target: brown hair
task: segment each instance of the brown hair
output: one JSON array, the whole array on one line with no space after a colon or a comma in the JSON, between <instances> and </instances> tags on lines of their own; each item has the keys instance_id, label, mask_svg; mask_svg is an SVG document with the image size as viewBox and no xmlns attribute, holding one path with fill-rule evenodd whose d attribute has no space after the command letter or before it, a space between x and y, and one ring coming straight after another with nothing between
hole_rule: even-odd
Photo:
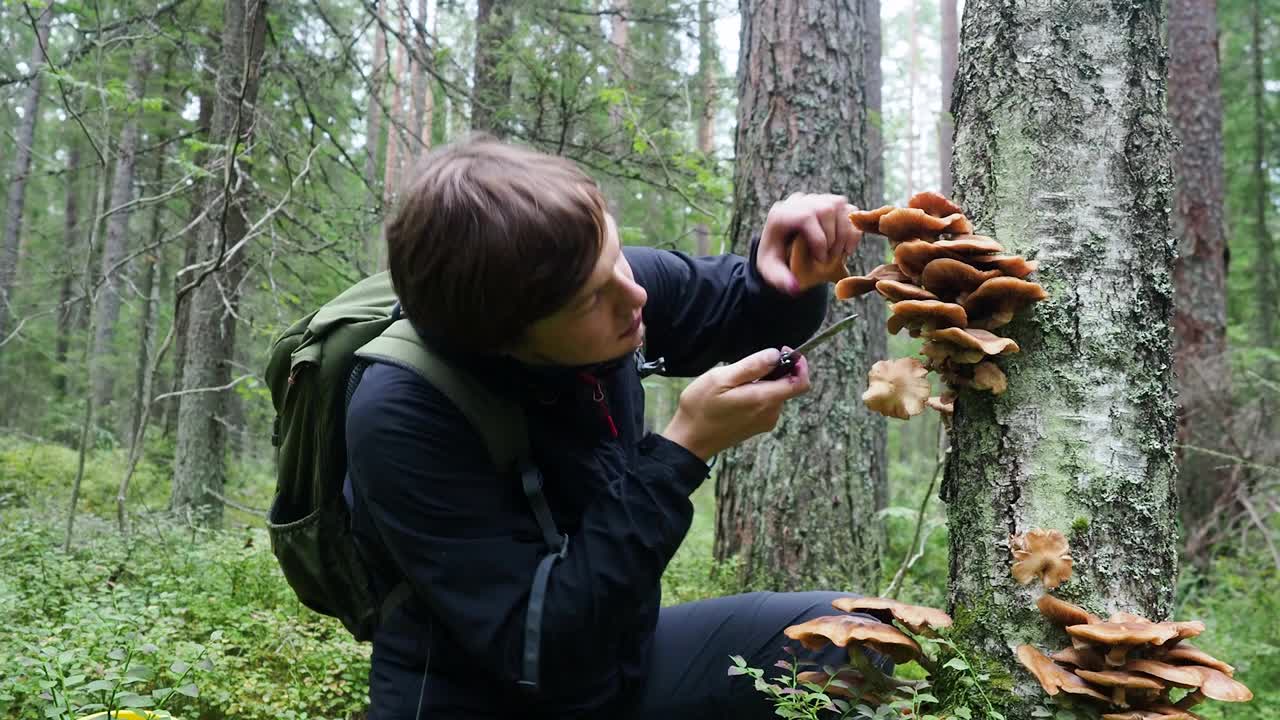
<instances>
[{"instance_id":1,"label":"brown hair","mask_svg":"<svg viewBox=\"0 0 1280 720\"><path fill-rule=\"evenodd\" d=\"M582 288L599 258L605 233L605 202L596 183L570 161L482 136L435 150L425 158L387 229L388 267L404 314L423 335L464 351L495 354L515 344L532 323L560 309Z\"/></svg>"}]
</instances>

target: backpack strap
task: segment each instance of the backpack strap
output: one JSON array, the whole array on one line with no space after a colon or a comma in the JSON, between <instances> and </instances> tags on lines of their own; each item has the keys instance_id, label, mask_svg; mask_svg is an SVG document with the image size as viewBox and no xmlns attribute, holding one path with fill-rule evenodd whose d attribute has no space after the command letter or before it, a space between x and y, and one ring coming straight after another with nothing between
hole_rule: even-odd
<instances>
[{"instance_id":1,"label":"backpack strap","mask_svg":"<svg viewBox=\"0 0 1280 720\"><path fill-rule=\"evenodd\" d=\"M524 412L516 404L493 393L470 375L455 368L430 350L406 319L398 319L378 337L365 344L355 353L360 358L390 363L416 372L446 395L480 433L499 472L518 471L523 489L549 550L540 561L535 573L527 606L520 687L532 691L538 690L542 616L547 586L552 566L568 554L568 536L558 531L544 493L542 474L532 461ZM408 582L402 581L388 594L380 612L382 619L412 594Z\"/></svg>"}]
</instances>

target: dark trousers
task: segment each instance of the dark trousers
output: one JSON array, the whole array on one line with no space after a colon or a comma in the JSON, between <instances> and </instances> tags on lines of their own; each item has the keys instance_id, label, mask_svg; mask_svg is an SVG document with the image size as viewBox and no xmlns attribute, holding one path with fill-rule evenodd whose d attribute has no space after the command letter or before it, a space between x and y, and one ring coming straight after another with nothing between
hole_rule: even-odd
<instances>
[{"instance_id":1,"label":"dark trousers","mask_svg":"<svg viewBox=\"0 0 1280 720\"><path fill-rule=\"evenodd\" d=\"M808 651L782 633L787 626L820 616L843 614L831 606L831 601L848 593L819 591L788 593L757 592L688 603L661 609L648 683L639 704L626 720L669 720L729 718L743 720L776 718L770 698L754 688L754 679L746 675L728 676L732 655L742 655L750 667L765 669L765 679L773 679L786 672L774 666L778 660L791 660L783 646L796 650L798 657L820 663L839 667L849 661L845 650L831 645L819 652ZM877 664L892 673L885 660L875 657Z\"/></svg>"}]
</instances>

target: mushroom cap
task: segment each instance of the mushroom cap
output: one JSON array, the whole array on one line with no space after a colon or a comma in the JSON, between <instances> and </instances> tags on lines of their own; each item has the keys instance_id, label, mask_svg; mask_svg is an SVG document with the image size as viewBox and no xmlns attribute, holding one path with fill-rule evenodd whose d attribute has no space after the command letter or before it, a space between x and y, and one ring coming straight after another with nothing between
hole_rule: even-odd
<instances>
[{"instance_id":1,"label":"mushroom cap","mask_svg":"<svg viewBox=\"0 0 1280 720\"><path fill-rule=\"evenodd\" d=\"M1163 720L1203 720L1200 716L1187 710L1178 708L1172 705L1156 704L1148 707L1146 712L1151 712L1160 713L1159 717Z\"/></svg>"},{"instance_id":2,"label":"mushroom cap","mask_svg":"<svg viewBox=\"0 0 1280 720\"><path fill-rule=\"evenodd\" d=\"M968 314L975 318L981 318L980 322L971 323L975 328L992 329L1007 324L1012 318L1013 314L1031 303L1045 299L1049 296L1039 284L1012 277L1001 276L989 279L967 296L962 304Z\"/></svg>"},{"instance_id":3,"label":"mushroom cap","mask_svg":"<svg viewBox=\"0 0 1280 720\"><path fill-rule=\"evenodd\" d=\"M1099 670L1105 668L1103 657L1094 650L1068 647L1049 656L1057 662L1091 670Z\"/></svg>"},{"instance_id":4,"label":"mushroom cap","mask_svg":"<svg viewBox=\"0 0 1280 720\"><path fill-rule=\"evenodd\" d=\"M940 396L930 396L926 402L929 407L947 416L954 414L954 394L949 393L945 393Z\"/></svg>"},{"instance_id":5,"label":"mushroom cap","mask_svg":"<svg viewBox=\"0 0 1280 720\"><path fill-rule=\"evenodd\" d=\"M1229 676L1233 676L1235 668L1232 666L1185 642L1181 642L1174 647L1162 650L1158 653L1157 658L1167 662L1174 662L1206 666L1216 669Z\"/></svg>"},{"instance_id":6,"label":"mushroom cap","mask_svg":"<svg viewBox=\"0 0 1280 720\"><path fill-rule=\"evenodd\" d=\"M1183 715L1171 714L1152 709L1146 709L1144 710L1132 710L1115 713L1110 713L1102 715L1103 720L1177 720L1186 716Z\"/></svg>"},{"instance_id":7,"label":"mushroom cap","mask_svg":"<svg viewBox=\"0 0 1280 720\"><path fill-rule=\"evenodd\" d=\"M1102 622L1100 618L1081 607L1046 593L1037 600L1037 605L1043 616L1058 625L1064 627L1070 625ZM1055 655L1054 659L1059 659Z\"/></svg>"},{"instance_id":8,"label":"mushroom cap","mask_svg":"<svg viewBox=\"0 0 1280 720\"><path fill-rule=\"evenodd\" d=\"M972 234L957 234L946 240L940 240L935 243L940 249L966 256L979 255L989 255L1003 252L1003 247L995 240L988 236Z\"/></svg>"},{"instance_id":9,"label":"mushroom cap","mask_svg":"<svg viewBox=\"0 0 1280 720\"><path fill-rule=\"evenodd\" d=\"M1217 669L1204 666L1184 666L1199 674L1201 678L1199 689L1208 698L1225 702L1242 702L1251 700L1254 696L1248 687Z\"/></svg>"},{"instance_id":10,"label":"mushroom cap","mask_svg":"<svg viewBox=\"0 0 1280 720\"><path fill-rule=\"evenodd\" d=\"M912 605L886 598L872 597L842 597L832 601L833 607L845 612L872 611L886 611L914 633L920 634L924 629L950 627L953 621L950 615L941 610L929 607Z\"/></svg>"},{"instance_id":11,"label":"mushroom cap","mask_svg":"<svg viewBox=\"0 0 1280 720\"><path fill-rule=\"evenodd\" d=\"M1077 669L1076 674L1080 677L1093 683L1109 687L1118 687L1140 689L1163 689L1167 686L1161 680L1137 673L1121 671L1094 671L1083 669Z\"/></svg>"},{"instance_id":12,"label":"mushroom cap","mask_svg":"<svg viewBox=\"0 0 1280 720\"><path fill-rule=\"evenodd\" d=\"M894 205L885 205L874 210L866 211L854 211L849 214L850 221L860 230L865 232L880 233L879 224L880 218L886 214L896 209Z\"/></svg>"},{"instance_id":13,"label":"mushroom cap","mask_svg":"<svg viewBox=\"0 0 1280 720\"><path fill-rule=\"evenodd\" d=\"M798 238L792 242L789 258L789 267L802 288L808 288L827 282L837 283L850 275L845 264L845 259L842 253L832 253L826 262L818 263L812 256L808 243L802 238Z\"/></svg>"},{"instance_id":14,"label":"mushroom cap","mask_svg":"<svg viewBox=\"0 0 1280 720\"><path fill-rule=\"evenodd\" d=\"M936 300L903 300L891 305L892 314L887 321L887 327L890 333L895 335L904 327L928 330L947 327L964 327L967 323L967 316L963 306L951 303L946 303Z\"/></svg>"},{"instance_id":15,"label":"mushroom cap","mask_svg":"<svg viewBox=\"0 0 1280 720\"><path fill-rule=\"evenodd\" d=\"M935 236L942 233L968 234L972 232L974 226L961 214L957 213L942 217L935 217L918 208L896 208L879 217L879 233L884 235L892 241L900 241L912 238Z\"/></svg>"},{"instance_id":16,"label":"mushroom cap","mask_svg":"<svg viewBox=\"0 0 1280 720\"><path fill-rule=\"evenodd\" d=\"M883 264L878 266L864 276L852 276L844 278L836 283L835 294L838 299L845 300L862 295L875 289L876 283L880 280L908 281L908 277L900 272L896 264Z\"/></svg>"},{"instance_id":17,"label":"mushroom cap","mask_svg":"<svg viewBox=\"0 0 1280 720\"><path fill-rule=\"evenodd\" d=\"M1019 352L1020 348L1016 342L1011 339L998 336L986 330L954 327L936 330L926 334L930 339L944 341L962 348L979 350L985 355L999 355Z\"/></svg>"},{"instance_id":18,"label":"mushroom cap","mask_svg":"<svg viewBox=\"0 0 1280 720\"><path fill-rule=\"evenodd\" d=\"M1108 618L1107 622L1118 623L1123 623L1127 622L1136 623L1151 623L1154 622L1142 616L1124 611L1116 611Z\"/></svg>"},{"instance_id":19,"label":"mushroom cap","mask_svg":"<svg viewBox=\"0 0 1280 720\"><path fill-rule=\"evenodd\" d=\"M930 361L931 367L940 367L948 361L957 364L974 364L982 361L986 356L981 349L973 349L960 347L951 343L931 340L927 340L922 346L922 352Z\"/></svg>"},{"instance_id":20,"label":"mushroom cap","mask_svg":"<svg viewBox=\"0 0 1280 720\"><path fill-rule=\"evenodd\" d=\"M939 257L929 262L923 268L920 275L920 283L926 289L939 297L951 300L960 294L971 292L987 280L1001 275L999 270L980 270L960 260L950 257Z\"/></svg>"},{"instance_id":21,"label":"mushroom cap","mask_svg":"<svg viewBox=\"0 0 1280 720\"><path fill-rule=\"evenodd\" d=\"M820 650L830 642L840 647L844 647L851 643L867 645L899 663L907 662L919 656L921 648L914 640L893 626L877 621L853 615L835 615L815 618L800 624L787 627L784 632L788 638L799 641L810 650Z\"/></svg>"},{"instance_id":22,"label":"mushroom cap","mask_svg":"<svg viewBox=\"0 0 1280 720\"><path fill-rule=\"evenodd\" d=\"M861 397L868 408L886 416L905 420L922 412L931 391L927 377L928 371L916 358L902 358L893 360L876 361L868 373L868 388Z\"/></svg>"},{"instance_id":23,"label":"mushroom cap","mask_svg":"<svg viewBox=\"0 0 1280 720\"><path fill-rule=\"evenodd\" d=\"M1120 670L1132 672L1140 672L1160 678L1172 684L1183 687L1199 687L1202 681L1197 673L1189 668L1147 659L1134 659L1127 662Z\"/></svg>"},{"instance_id":24,"label":"mushroom cap","mask_svg":"<svg viewBox=\"0 0 1280 720\"><path fill-rule=\"evenodd\" d=\"M1016 655L1021 664L1031 672L1049 695L1057 695L1061 690L1073 694L1083 694L1107 702L1110 698L1092 687L1082 678L1060 666L1031 645L1019 645L1016 650Z\"/></svg>"},{"instance_id":25,"label":"mushroom cap","mask_svg":"<svg viewBox=\"0 0 1280 720\"><path fill-rule=\"evenodd\" d=\"M966 261L980 269L992 269L999 270L1003 275L1015 277L1021 279L1034 272L1038 269L1038 261L1027 261L1023 256L1015 255L997 254L993 255L978 255L967 257Z\"/></svg>"},{"instance_id":26,"label":"mushroom cap","mask_svg":"<svg viewBox=\"0 0 1280 720\"><path fill-rule=\"evenodd\" d=\"M1041 577L1047 590L1055 588L1070 577L1073 562L1066 537L1058 530L1036 528L1019 535L1011 536L1010 545L1014 561L1012 568L1012 574L1016 581L1024 586L1036 577ZM1079 627L1097 627L1097 625L1079 625Z\"/></svg>"},{"instance_id":27,"label":"mushroom cap","mask_svg":"<svg viewBox=\"0 0 1280 720\"><path fill-rule=\"evenodd\" d=\"M908 200L908 207L922 210L935 217L943 217L954 214L963 214L963 209L941 194L930 191L916 193Z\"/></svg>"},{"instance_id":28,"label":"mushroom cap","mask_svg":"<svg viewBox=\"0 0 1280 720\"><path fill-rule=\"evenodd\" d=\"M989 390L995 395L1001 395L1007 388L1007 375L996 365L988 360L975 365L971 386L980 390Z\"/></svg>"},{"instance_id":29,"label":"mushroom cap","mask_svg":"<svg viewBox=\"0 0 1280 720\"><path fill-rule=\"evenodd\" d=\"M1129 646L1151 644L1159 645L1177 636L1177 629L1165 624L1124 622L1120 623L1107 622L1103 623L1079 624L1065 627L1066 632L1074 637L1078 637L1091 642L1114 646Z\"/></svg>"},{"instance_id":30,"label":"mushroom cap","mask_svg":"<svg viewBox=\"0 0 1280 720\"><path fill-rule=\"evenodd\" d=\"M891 280L881 280L876 283L875 288L882 296L891 301L895 302L907 300L938 300L938 296L923 287L910 283Z\"/></svg>"},{"instance_id":31,"label":"mushroom cap","mask_svg":"<svg viewBox=\"0 0 1280 720\"><path fill-rule=\"evenodd\" d=\"M925 267L934 260L941 258L959 259L961 255L949 251L935 243L928 242L923 240L907 240L897 245L894 249L894 263L902 274L913 280L919 279Z\"/></svg>"}]
</instances>

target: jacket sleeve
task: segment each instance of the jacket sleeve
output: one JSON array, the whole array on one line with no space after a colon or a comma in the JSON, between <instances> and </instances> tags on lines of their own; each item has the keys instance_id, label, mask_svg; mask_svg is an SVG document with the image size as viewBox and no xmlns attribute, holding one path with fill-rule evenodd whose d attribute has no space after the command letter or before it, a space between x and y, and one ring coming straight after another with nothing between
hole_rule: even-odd
<instances>
[{"instance_id":1,"label":"jacket sleeve","mask_svg":"<svg viewBox=\"0 0 1280 720\"><path fill-rule=\"evenodd\" d=\"M825 283L793 297L772 288L755 268L759 238L753 239L748 257L729 254L694 258L682 252L642 247L624 248L638 284L649 294L643 313L647 329L644 355L650 360L665 357L667 376L695 376L722 362L733 362L766 347L797 346L817 331L826 313L828 289Z\"/></svg>"},{"instance_id":2,"label":"jacket sleeve","mask_svg":"<svg viewBox=\"0 0 1280 720\"><path fill-rule=\"evenodd\" d=\"M533 573L547 549L517 482L496 472L478 434L442 393L403 369L374 365L353 397L347 420L349 465L353 483L394 563L467 654L514 686L520 676L526 609ZM657 435L642 439L636 464L619 482L604 482L569 540L569 552L553 569L547 589L542 628L541 676L548 694L569 692L556 684L570 682L575 693L608 686L617 670L618 638L635 629L636 588L654 587L687 532L694 512L689 496L708 475L708 466L683 448ZM573 673L547 671L556 668L573 668ZM368 375L377 369L383 380Z\"/></svg>"}]
</instances>

